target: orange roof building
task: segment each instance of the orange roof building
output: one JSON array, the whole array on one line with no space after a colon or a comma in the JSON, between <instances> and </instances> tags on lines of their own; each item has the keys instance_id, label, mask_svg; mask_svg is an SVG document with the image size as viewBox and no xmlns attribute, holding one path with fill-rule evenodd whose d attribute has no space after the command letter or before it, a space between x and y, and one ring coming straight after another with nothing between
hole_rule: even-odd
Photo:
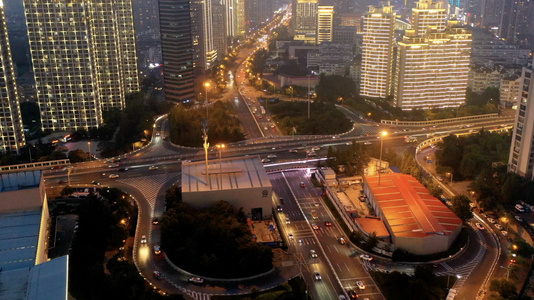
<instances>
[{"instance_id":1,"label":"orange roof building","mask_svg":"<svg viewBox=\"0 0 534 300\"><path fill-rule=\"evenodd\" d=\"M435 197L418 181L410 175L395 173L380 174L380 185L378 176L369 176L364 178L364 191L375 211L376 215L382 219L391 236L392 242L397 249L402 249L414 254L421 255L432 254L447 251L461 231L462 221L451 210Z\"/></svg>"}]
</instances>

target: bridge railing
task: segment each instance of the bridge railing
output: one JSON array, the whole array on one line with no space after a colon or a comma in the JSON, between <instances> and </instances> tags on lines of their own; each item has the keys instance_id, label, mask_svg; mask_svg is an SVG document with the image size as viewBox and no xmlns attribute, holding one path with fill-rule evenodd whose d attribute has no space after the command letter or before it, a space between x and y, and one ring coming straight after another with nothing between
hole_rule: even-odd
<instances>
[{"instance_id":1,"label":"bridge railing","mask_svg":"<svg viewBox=\"0 0 534 300\"><path fill-rule=\"evenodd\" d=\"M389 125L394 126L430 126L444 124L460 122L466 122L474 120L489 119L494 118L500 115L497 113L493 113L491 114L487 114L461 117L445 119L425 121L410 121L388 120L381 120L381 124Z\"/></svg>"},{"instance_id":2,"label":"bridge railing","mask_svg":"<svg viewBox=\"0 0 534 300\"><path fill-rule=\"evenodd\" d=\"M0 166L0 172L7 172L27 170L42 169L48 169L56 167L66 166L70 165L70 160L68 159L64 159L62 160L58 160L38 162L32 163L12 165Z\"/></svg>"}]
</instances>

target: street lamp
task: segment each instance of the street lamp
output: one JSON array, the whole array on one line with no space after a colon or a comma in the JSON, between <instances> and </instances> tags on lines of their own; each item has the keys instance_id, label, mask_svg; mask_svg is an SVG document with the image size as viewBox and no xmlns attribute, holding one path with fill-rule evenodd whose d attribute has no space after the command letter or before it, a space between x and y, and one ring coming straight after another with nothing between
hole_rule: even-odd
<instances>
[{"instance_id":1,"label":"street lamp","mask_svg":"<svg viewBox=\"0 0 534 300\"><path fill-rule=\"evenodd\" d=\"M30 165L32 163L32 159L31 148L33 147L37 147L34 145L30 145L32 146L28 147L30 161Z\"/></svg>"},{"instance_id":2,"label":"street lamp","mask_svg":"<svg viewBox=\"0 0 534 300\"><path fill-rule=\"evenodd\" d=\"M92 142L88 141L89 156L90 162L92 160L91 147L91 143Z\"/></svg>"},{"instance_id":3,"label":"street lamp","mask_svg":"<svg viewBox=\"0 0 534 300\"><path fill-rule=\"evenodd\" d=\"M219 151L219 167L220 171L219 178L221 178L220 185L221 187L222 185L222 150L227 146L224 144L217 144L216 147Z\"/></svg>"},{"instance_id":4,"label":"street lamp","mask_svg":"<svg viewBox=\"0 0 534 300\"><path fill-rule=\"evenodd\" d=\"M452 187L453 181L453 173L451 172L446 172L446 175L449 176L450 176L450 184Z\"/></svg>"},{"instance_id":5,"label":"street lamp","mask_svg":"<svg viewBox=\"0 0 534 300\"><path fill-rule=\"evenodd\" d=\"M208 88L210 87L210 83L209 82L205 82L207 83L204 83L205 91L206 110L206 119L208 119L208 106L209 102L208 95Z\"/></svg>"},{"instance_id":6,"label":"street lamp","mask_svg":"<svg viewBox=\"0 0 534 300\"><path fill-rule=\"evenodd\" d=\"M502 217L501 220L505 225L505 229L507 232L508 228L508 221L507 217Z\"/></svg>"},{"instance_id":7,"label":"street lamp","mask_svg":"<svg viewBox=\"0 0 534 300\"><path fill-rule=\"evenodd\" d=\"M383 145L383 141L386 136L387 136L387 132L386 131L382 131L381 133L380 146L380 153L379 164L380 164L378 172L379 176L378 185L380 185L381 175L382 161Z\"/></svg>"}]
</instances>

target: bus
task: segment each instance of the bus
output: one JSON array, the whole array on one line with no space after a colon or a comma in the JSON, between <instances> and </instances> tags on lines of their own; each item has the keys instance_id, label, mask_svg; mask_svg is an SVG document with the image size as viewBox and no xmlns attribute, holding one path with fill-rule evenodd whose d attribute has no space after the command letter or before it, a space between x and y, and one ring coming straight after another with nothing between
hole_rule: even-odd
<instances>
[{"instance_id":1,"label":"bus","mask_svg":"<svg viewBox=\"0 0 534 300\"><path fill-rule=\"evenodd\" d=\"M266 114L265 108L262 106L260 106L261 114L264 115Z\"/></svg>"}]
</instances>

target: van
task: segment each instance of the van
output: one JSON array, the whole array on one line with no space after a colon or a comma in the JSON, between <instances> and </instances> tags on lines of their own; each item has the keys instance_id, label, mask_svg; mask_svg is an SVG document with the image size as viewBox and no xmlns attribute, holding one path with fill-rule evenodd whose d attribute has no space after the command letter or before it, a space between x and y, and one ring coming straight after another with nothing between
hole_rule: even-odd
<instances>
[{"instance_id":1,"label":"van","mask_svg":"<svg viewBox=\"0 0 534 300\"><path fill-rule=\"evenodd\" d=\"M515 210L520 213L521 213L525 212L524 207L522 205L518 204L515 205Z\"/></svg>"}]
</instances>

